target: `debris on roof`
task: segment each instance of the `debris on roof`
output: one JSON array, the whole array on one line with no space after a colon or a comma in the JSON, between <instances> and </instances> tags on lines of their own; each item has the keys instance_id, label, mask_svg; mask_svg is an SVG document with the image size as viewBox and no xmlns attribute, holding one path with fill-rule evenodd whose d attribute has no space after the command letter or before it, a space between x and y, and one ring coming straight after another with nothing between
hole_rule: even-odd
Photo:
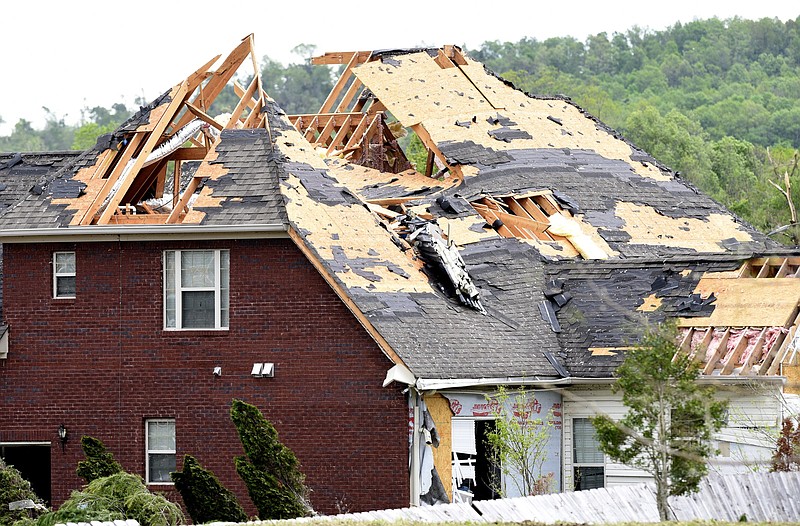
<instances>
[{"instance_id":1,"label":"debris on roof","mask_svg":"<svg viewBox=\"0 0 800 526\"><path fill-rule=\"evenodd\" d=\"M233 80L236 69L254 56L251 35L221 61L215 57L81 154L0 155L0 230L62 227L68 233L89 225L281 225L388 356L421 378L457 379L532 377L545 381L569 377L609 377L649 324L676 318L683 331L682 348L701 361L707 375L776 375L786 360L795 360L800 294L800 255L760 233L565 98L529 96L486 70L457 47L330 53L311 60L316 64L341 64L344 72L317 113L287 116L263 91L257 74L245 88ZM239 99L231 115L211 117L211 105L225 85L232 82ZM399 139L414 134L428 152L418 171L408 161Z\"/></svg>"}]
</instances>

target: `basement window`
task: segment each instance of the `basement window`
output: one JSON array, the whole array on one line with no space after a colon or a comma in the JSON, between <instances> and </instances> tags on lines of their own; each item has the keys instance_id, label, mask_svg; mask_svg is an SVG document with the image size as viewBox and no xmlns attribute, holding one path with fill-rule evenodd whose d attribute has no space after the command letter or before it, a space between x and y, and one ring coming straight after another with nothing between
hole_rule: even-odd
<instances>
[{"instance_id":1,"label":"basement window","mask_svg":"<svg viewBox=\"0 0 800 526\"><path fill-rule=\"evenodd\" d=\"M75 252L54 252L53 257L53 297L57 299L70 299L76 297L76 259Z\"/></svg>"},{"instance_id":2,"label":"basement window","mask_svg":"<svg viewBox=\"0 0 800 526\"><path fill-rule=\"evenodd\" d=\"M145 421L146 449L146 480L148 484L172 484L170 473L176 471L176 447L175 424L174 419L153 419Z\"/></svg>"},{"instance_id":3,"label":"basement window","mask_svg":"<svg viewBox=\"0 0 800 526\"><path fill-rule=\"evenodd\" d=\"M164 327L168 330L190 330L203 329L214 330L227 329L229 322L229 250L170 250L164 252L163 265L164 291Z\"/></svg>"}]
</instances>

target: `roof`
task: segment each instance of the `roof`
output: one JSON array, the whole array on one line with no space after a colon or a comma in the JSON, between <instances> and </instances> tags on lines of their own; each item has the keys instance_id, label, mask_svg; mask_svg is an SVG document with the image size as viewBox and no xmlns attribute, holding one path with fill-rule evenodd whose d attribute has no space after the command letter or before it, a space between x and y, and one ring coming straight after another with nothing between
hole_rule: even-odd
<instances>
[{"instance_id":1,"label":"roof","mask_svg":"<svg viewBox=\"0 0 800 526\"><path fill-rule=\"evenodd\" d=\"M315 63L344 65L342 76L317 114L286 116L261 88L257 77L247 87L235 86L240 100L230 118L208 115L211 102L253 49L250 36L214 69L212 60L141 111L93 149L57 162L37 176L38 186L0 212L0 236L13 237L16 229L58 228L67 235L93 228L169 224L179 227L227 226L233 231L257 225L281 225L391 359L423 379L527 379L549 381L567 377L609 377L646 325L674 318L682 325L683 347L703 362L706 375L777 375L782 359L793 358L799 290L800 251L776 244L567 99L535 97L519 91L452 46L437 49L336 53L316 58ZM417 173L398 143L405 132L415 134L429 155ZM759 309L780 314L762 318L742 306L742 286L752 295L768 291L793 279L783 294L767 294Z\"/></svg>"}]
</instances>

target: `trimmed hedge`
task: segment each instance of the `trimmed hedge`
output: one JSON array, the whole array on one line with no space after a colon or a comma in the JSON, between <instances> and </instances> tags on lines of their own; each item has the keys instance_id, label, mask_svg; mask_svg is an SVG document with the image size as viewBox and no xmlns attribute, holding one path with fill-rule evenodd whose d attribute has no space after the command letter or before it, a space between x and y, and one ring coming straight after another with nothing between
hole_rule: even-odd
<instances>
[{"instance_id":1,"label":"trimmed hedge","mask_svg":"<svg viewBox=\"0 0 800 526\"><path fill-rule=\"evenodd\" d=\"M78 476L86 480L87 484L99 478L106 477L118 473L123 472L122 466L117 462L111 453L107 451L103 443L98 439L88 436L81 437L81 447L86 459L78 462L76 472Z\"/></svg>"}]
</instances>

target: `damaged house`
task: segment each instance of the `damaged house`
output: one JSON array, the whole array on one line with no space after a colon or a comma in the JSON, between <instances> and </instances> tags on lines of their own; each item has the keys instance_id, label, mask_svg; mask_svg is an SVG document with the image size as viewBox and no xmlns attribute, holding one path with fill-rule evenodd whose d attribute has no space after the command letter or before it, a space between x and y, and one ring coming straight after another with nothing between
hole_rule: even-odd
<instances>
[{"instance_id":1,"label":"damaged house","mask_svg":"<svg viewBox=\"0 0 800 526\"><path fill-rule=\"evenodd\" d=\"M240 398L257 405L300 459L316 510L326 513L397 507L423 502L494 497L493 479L514 497L513 474L499 475L489 460L484 437L494 424L493 394L499 386L523 386L534 394L529 409L551 421L544 473L552 473L552 490L567 491L645 481L646 474L608 461L598 450L588 418L599 411L620 417L622 401L610 391L614 371L648 325L674 319L682 331L681 349L703 364L703 378L731 402L727 426L716 436L719 456L713 470L742 471L770 456L786 379L795 374L800 274L800 251L787 249L755 230L566 99L534 97L516 90L455 48L328 53L313 62L344 65L341 78L317 114L285 115L262 89L257 75L248 86L234 85L240 100L230 116L211 116L211 103L253 52L251 36L225 58L211 60L84 153L0 155L0 239L3 251L0 453L30 477L43 496L58 504L80 483L74 473L81 434L101 438L127 470L141 474L154 490L172 491L168 475L188 452L247 502L230 458L242 452L228 415L231 399ZM415 171L397 141L406 133L417 135L429 155Z\"/></svg>"}]
</instances>

